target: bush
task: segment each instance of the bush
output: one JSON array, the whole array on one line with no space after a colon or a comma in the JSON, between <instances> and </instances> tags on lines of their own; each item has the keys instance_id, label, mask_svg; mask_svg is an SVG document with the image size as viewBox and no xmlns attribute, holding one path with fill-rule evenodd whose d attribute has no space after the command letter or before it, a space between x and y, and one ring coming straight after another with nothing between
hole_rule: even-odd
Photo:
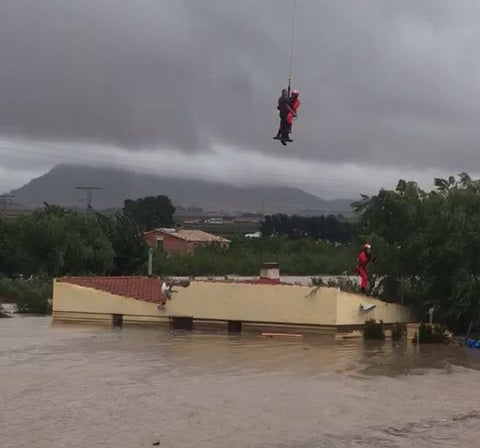
<instances>
[{"instance_id":1,"label":"bush","mask_svg":"<svg viewBox=\"0 0 480 448\"><path fill-rule=\"evenodd\" d=\"M325 283L322 278L318 277L313 277L312 276L311 281L312 286L325 286Z\"/></svg>"},{"instance_id":2,"label":"bush","mask_svg":"<svg viewBox=\"0 0 480 448\"><path fill-rule=\"evenodd\" d=\"M358 283L353 281L349 278L340 278L337 280L337 284L340 289L340 290L351 293L358 293L360 290Z\"/></svg>"},{"instance_id":3,"label":"bush","mask_svg":"<svg viewBox=\"0 0 480 448\"><path fill-rule=\"evenodd\" d=\"M6 311L0 303L0 318L7 318L11 317Z\"/></svg>"},{"instance_id":4,"label":"bush","mask_svg":"<svg viewBox=\"0 0 480 448\"><path fill-rule=\"evenodd\" d=\"M391 331L392 335L392 339L393 341L397 341L401 340L405 337L406 331L406 326L405 324L395 323L392 327Z\"/></svg>"},{"instance_id":5,"label":"bush","mask_svg":"<svg viewBox=\"0 0 480 448\"><path fill-rule=\"evenodd\" d=\"M15 303L18 292L17 281L6 278L0 277L0 299L5 303Z\"/></svg>"},{"instance_id":6,"label":"bush","mask_svg":"<svg viewBox=\"0 0 480 448\"><path fill-rule=\"evenodd\" d=\"M52 283L51 279L19 280L14 280L3 278L0 281L0 296L6 301L16 303L17 313L47 314L51 312L51 306L49 301L52 297Z\"/></svg>"},{"instance_id":7,"label":"bush","mask_svg":"<svg viewBox=\"0 0 480 448\"><path fill-rule=\"evenodd\" d=\"M446 326L437 324L433 326L428 324L422 323L419 328L419 343L442 343L447 342L448 338L445 333L446 333ZM415 336L412 342L417 342L417 336Z\"/></svg>"},{"instance_id":8,"label":"bush","mask_svg":"<svg viewBox=\"0 0 480 448\"><path fill-rule=\"evenodd\" d=\"M385 334L383 328L383 320L377 323L375 319L370 319L365 322L363 333L364 340L385 340Z\"/></svg>"},{"instance_id":9,"label":"bush","mask_svg":"<svg viewBox=\"0 0 480 448\"><path fill-rule=\"evenodd\" d=\"M20 313L45 314L49 314L51 311L51 306L49 301L52 297L51 286L43 285L42 286L38 285L38 286L27 287L22 289L17 297L16 302L17 311Z\"/></svg>"},{"instance_id":10,"label":"bush","mask_svg":"<svg viewBox=\"0 0 480 448\"><path fill-rule=\"evenodd\" d=\"M233 239L229 249L214 247L198 247L193 254L168 256L160 248L156 253L154 259L154 272L163 275L210 275L214 276L231 274L244 275L258 275L262 263L274 261L279 262L282 275L314 275L318 274L333 275L341 275L346 271L351 270L356 256L354 249L350 246L335 247L324 242L318 242L306 240L289 241L284 239L259 240Z\"/></svg>"}]
</instances>

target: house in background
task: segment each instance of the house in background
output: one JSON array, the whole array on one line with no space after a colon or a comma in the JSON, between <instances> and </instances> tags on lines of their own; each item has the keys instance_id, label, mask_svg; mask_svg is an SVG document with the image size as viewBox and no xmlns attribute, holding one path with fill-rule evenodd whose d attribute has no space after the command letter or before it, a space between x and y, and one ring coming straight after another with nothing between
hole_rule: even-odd
<instances>
[{"instance_id":1,"label":"house in background","mask_svg":"<svg viewBox=\"0 0 480 448\"><path fill-rule=\"evenodd\" d=\"M173 233L177 230L174 228L157 228L150 231L143 232L143 238L146 244L151 248L163 247L163 240L165 233Z\"/></svg>"},{"instance_id":2,"label":"house in background","mask_svg":"<svg viewBox=\"0 0 480 448\"><path fill-rule=\"evenodd\" d=\"M217 245L227 249L230 244L230 240L199 230L182 230L159 228L148 232L144 232L143 237L147 245L152 248L162 247L165 252L171 254L185 254L193 252L197 247L202 246Z\"/></svg>"}]
</instances>

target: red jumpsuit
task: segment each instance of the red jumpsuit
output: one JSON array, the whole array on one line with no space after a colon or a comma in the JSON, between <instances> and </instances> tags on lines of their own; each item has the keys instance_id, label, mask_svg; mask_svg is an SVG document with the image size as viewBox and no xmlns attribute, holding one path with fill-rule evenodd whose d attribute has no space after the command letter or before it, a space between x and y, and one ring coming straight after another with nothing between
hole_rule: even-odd
<instances>
[{"instance_id":1,"label":"red jumpsuit","mask_svg":"<svg viewBox=\"0 0 480 448\"><path fill-rule=\"evenodd\" d=\"M300 105L300 102L298 98L296 98L292 100L290 105L294 112L296 112ZM290 111L287 116L287 122L289 126L291 126L293 122L293 115Z\"/></svg>"},{"instance_id":2,"label":"red jumpsuit","mask_svg":"<svg viewBox=\"0 0 480 448\"><path fill-rule=\"evenodd\" d=\"M371 257L367 255L366 251L362 251L359 255L357 261L356 271L357 273L361 278L361 290L365 290L368 284L368 276L366 267Z\"/></svg>"}]
</instances>

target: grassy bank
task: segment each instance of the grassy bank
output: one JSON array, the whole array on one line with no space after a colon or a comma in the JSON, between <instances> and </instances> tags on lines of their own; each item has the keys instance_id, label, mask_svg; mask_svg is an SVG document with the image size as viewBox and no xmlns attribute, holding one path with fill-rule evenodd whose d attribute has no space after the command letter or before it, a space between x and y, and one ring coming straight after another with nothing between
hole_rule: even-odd
<instances>
[{"instance_id":1,"label":"grassy bank","mask_svg":"<svg viewBox=\"0 0 480 448\"><path fill-rule=\"evenodd\" d=\"M257 240L239 240L233 240L229 249L221 249L213 247L199 248L193 254L180 256L169 256L161 251L156 252L154 259L154 273L160 275L189 275L193 276L208 275L225 275L229 274L248 275L258 275L260 267L263 262L274 261L280 263L280 270L283 275L315 275L319 274L338 275L345 272L352 273L356 255L356 247L348 246L334 247L336 246L323 242L314 242L305 240L289 241L281 239Z\"/></svg>"}]
</instances>

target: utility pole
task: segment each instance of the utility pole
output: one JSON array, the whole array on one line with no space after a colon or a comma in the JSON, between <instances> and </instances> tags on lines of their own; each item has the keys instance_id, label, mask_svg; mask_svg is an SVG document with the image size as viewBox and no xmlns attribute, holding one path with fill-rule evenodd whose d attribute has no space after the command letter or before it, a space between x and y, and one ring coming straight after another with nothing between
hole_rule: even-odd
<instances>
[{"instance_id":1,"label":"utility pole","mask_svg":"<svg viewBox=\"0 0 480 448\"><path fill-rule=\"evenodd\" d=\"M78 186L74 188L80 190L85 190L86 192L86 199L80 199L80 201L86 201L87 203L87 211L91 211L92 209L91 202L92 204L92 191L95 190L100 190L104 189L102 187L94 186Z\"/></svg>"},{"instance_id":2,"label":"utility pole","mask_svg":"<svg viewBox=\"0 0 480 448\"><path fill-rule=\"evenodd\" d=\"M152 277L152 270L153 252L153 248L149 248L148 251L148 277Z\"/></svg>"},{"instance_id":3,"label":"utility pole","mask_svg":"<svg viewBox=\"0 0 480 448\"><path fill-rule=\"evenodd\" d=\"M2 200L2 213L3 217L6 217L7 215L7 199L13 198L16 196L12 195L2 194L4 195L0 195L0 197Z\"/></svg>"}]
</instances>

